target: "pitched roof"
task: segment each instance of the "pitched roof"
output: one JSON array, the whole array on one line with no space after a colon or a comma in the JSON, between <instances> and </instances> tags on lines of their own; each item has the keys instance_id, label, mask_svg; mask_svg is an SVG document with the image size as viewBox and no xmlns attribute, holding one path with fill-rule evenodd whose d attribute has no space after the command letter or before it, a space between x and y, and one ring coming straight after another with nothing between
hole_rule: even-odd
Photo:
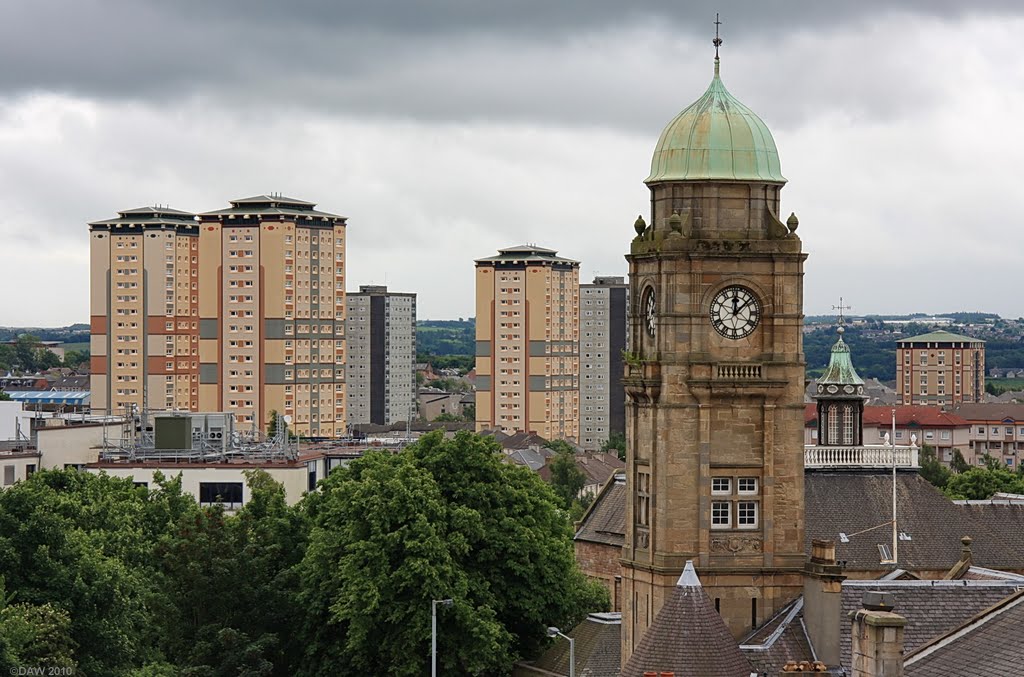
<instances>
[{"instance_id":1,"label":"pitched roof","mask_svg":"<svg viewBox=\"0 0 1024 677\"><path fill-rule=\"evenodd\" d=\"M622 677L641 677L647 671L674 672L677 677L705 677L711 675L722 677L749 677L752 669L699 581L691 561L688 561L678 583L641 639L621 672Z\"/></svg>"},{"instance_id":2,"label":"pitched roof","mask_svg":"<svg viewBox=\"0 0 1024 677\"><path fill-rule=\"evenodd\" d=\"M626 486L625 474L619 471L604 485L591 505L580 520L580 525L573 540L610 545L620 547L624 544L625 522Z\"/></svg>"},{"instance_id":3,"label":"pitched roof","mask_svg":"<svg viewBox=\"0 0 1024 677\"><path fill-rule=\"evenodd\" d=\"M1024 590L1007 597L977 614L957 627L921 646L905 657L905 674L909 677L922 677L929 675L941 674L947 677L972 677L979 674L1000 675L1019 674L1024 657L1024 648L1020 643L1020 628L1024 626Z\"/></svg>"},{"instance_id":4,"label":"pitched roof","mask_svg":"<svg viewBox=\"0 0 1024 677\"><path fill-rule=\"evenodd\" d=\"M956 334L943 330L939 330L925 334L897 340L897 344L908 343L942 343L961 342L984 343L983 340Z\"/></svg>"},{"instance_id":5,"label":"pitched roof","mask_svg":"<svg viewBox=\"0 0 1024 677\"><path fill-rule=\"evenodd\" d=\"M898 541L898 566L914 571L948 570L960 560L961 538L966 535L973 538L973 562L979 566L1011 570L1024 568L1024 506L1015 504L956 505L916 472L897 472L897 507L898 529L911 539ZM807 471L805 475L805 502L806 548L809 553L813 538L836 541L836 559L845 562L847 570L879 570L887 567L881 564L878 544L891 546L891 530L887 527L872 529L891 521L892 477L889 472L843 471ZM843 542L842 534L847 534L847 542Z\"/></svg>"},{"instance_id":6,"label":"pitched roof","mask_svg":"<svg viewBox=\"0 0 1024 677\"><path fill-rule=\"evenodd\" d=\"M507 462L525 466L534 471L539 471L545 468L547 460L546 456L537 450L527 449L515 449L505 456Z\"/></svg>"},{"instance_id":7,"label":"pitched roof","mask_svg":"<svg viewBox=\"0 0 1024 677\"><path fill-rule=\"evenodd\" d=\"M954 408L953 412L969 422L982 421L1001 421L1024 422L1024 404L1017 404L998 402L990 403L967 403L961 404Z\"/></svg>"},{"instance_id":8,"label":"pitched roof","mask_svg":"<svg viewBox=\"0 0 1024 677\"><path fill-rule=\"evenodd\" d=\"M778 675L785 664L791 661L800 662L814 660L814 653L803 622L803 597L800 596L785 606L774 616L740 642L740 649L758 674Z\"/></svg>"},{"instance_id":9,"label":"pitched roof","mask_svg":"<svg viewBox=\"0 0 1024 677\"><path fill-rule=\"evenodd\" d=\"M956 413L948 412L936 407L921 405L897 405L896 410L896 423L898 427L964 427L969 425L968 421ZM863 421L866 426L886 427L891 425L893 406L865 406L863 414ZM816 404L808 402L805 406L804 420L806 426L817 421L817 413Z\"/></svg>"},{"instance_id":10,"label":"pitched roof","mask_svg":"<svg viewBox=\"0 0 1024 677\"><path fill-rule=\"evenodd\" d=\"M575 640L575 652L576 674L588 677L619 677L621 666L621 613L592 613L582 622L566 634ZM549 649L534 662L517 664L516 675L569 676L569 643L560 637L554 641Z\"/></svg>"},{"instance_id":11,"label":"pitched roof","mask_svg":"<svg viewBox=\"0 0 1024 677\"><path fill-rule=\"evenodd\" d=\"M956 628L979 612L1003 600L1016 592L1017 582L967 581L843 581L840 619L841 623L840 638L841 662L844 667L850 667L851 643L851 621L848 614L861 608L864 593L869 590L892 592L895 597L894 612L907 619L904 631L904 651L910 653L935 638ZM983 674L1013 674L987 671ZM917 674L947 674L943 671Z\"/></svg>"},{"instance_id":12,"label":"pitched roof","mask_svg":"<svg viewBox=\"0 0 1024 677\"><path fill-rule=\"evenodd\" d=\"M623 470L626 464L613 453L605 452L587 452L575 454L576 465L586 476L588 484L604 484L615 472Z\"/></svg>"}]
</instances>

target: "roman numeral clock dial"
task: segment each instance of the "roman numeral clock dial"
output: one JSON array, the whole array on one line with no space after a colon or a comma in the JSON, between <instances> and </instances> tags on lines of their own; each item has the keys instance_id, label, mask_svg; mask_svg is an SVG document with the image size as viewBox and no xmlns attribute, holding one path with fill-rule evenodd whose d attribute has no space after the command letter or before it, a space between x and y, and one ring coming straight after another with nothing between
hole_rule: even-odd
<instances>
[{"instance_id":1,"label":"roman numeral clock dial","mask_svg":"<svg viewBox=\"0 0 1024 677\"><path fill-rule=\"evenodd\" d=\"M739 339L750 335L758 325L760 318L761 310L759 301L752 291L742 286L730 286L719 292L711 302L710 311L710 317L712 324L718 333L728 339Z\"/></svg>"},{"instance_id":2,"label":"roman numeral clock dial","mask_svg":"<svg viewBox=\"0 0 1024 677\"><path fill-rule=\"evenodd\" d=\"M656 335L657 323L657 304L655 292L653 288L648 287L644 294L642 309L644 321L644 328L649 338L653 339Z\"/></svg>"}]
</instances>

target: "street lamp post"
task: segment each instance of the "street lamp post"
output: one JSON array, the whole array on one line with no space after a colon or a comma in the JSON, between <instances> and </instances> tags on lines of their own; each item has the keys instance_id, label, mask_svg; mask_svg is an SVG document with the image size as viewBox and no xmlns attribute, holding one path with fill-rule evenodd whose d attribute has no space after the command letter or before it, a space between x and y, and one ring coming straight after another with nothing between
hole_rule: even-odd
<instances>
[{"instance_id":1,"label":"street lamp post","mask_svg":"<svg viewBox=\"0 0 1024 677\"><path fill-rule=\"evenodd\" d=\"M552 638L558 636L559 636L569 641L569 677L575 677L575 656L574 649L575 639L564 634L556 627L547 627L547 636Z\"/></svg>"},{"instance_id":2,"label":"street lamp post","mask_svg":"<svg viewBox=\"0 0 1024 677\"><path fill-rule=\"evenodd\" d=\"M432 600L432 607L431 620L432 624L431 637L431 677L436 677L437 673L437 605L451 606L454 600L450 599Z\"/></svg>"}]
</instances>

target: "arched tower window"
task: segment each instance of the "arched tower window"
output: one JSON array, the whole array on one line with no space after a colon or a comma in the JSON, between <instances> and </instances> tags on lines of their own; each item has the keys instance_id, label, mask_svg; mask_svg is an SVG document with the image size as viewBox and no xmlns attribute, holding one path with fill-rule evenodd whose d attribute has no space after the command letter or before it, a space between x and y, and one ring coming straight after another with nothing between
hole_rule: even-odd
<instances>
[{"instance_id":1,"label":"arched tower window","mask_svg":"<svg viewBox=\"0 0 1024 677\"><path fill-rule=\"evenodd\" d=\"M847 445L854 445L854 406L850 404L843 405L843 431L842 444Z\"/></svg>"},{"instance_id":2,"label":"arched tower window","mask_svg":"<svg viewBox=\"0 0 1024 677\"><path fill-rule=\"evenodd\" d=\"M841 414L839 404L830 404L827 408L827 421L828 435L827 444L835 444L839 442L839 432L841 421Z\"/></svg>"}]
</instances>

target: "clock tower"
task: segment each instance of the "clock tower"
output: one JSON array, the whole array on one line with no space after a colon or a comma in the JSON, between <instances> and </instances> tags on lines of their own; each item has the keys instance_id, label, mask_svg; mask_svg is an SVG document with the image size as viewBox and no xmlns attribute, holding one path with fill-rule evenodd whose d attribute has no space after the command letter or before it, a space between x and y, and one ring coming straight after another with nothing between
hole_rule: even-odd
<instances>
[{"instance_id":1,"label":"clock tower","mask_svg":"<svg viewBox=\"0 0 1024 677\"><path fill-rule=\"evenodd\" d=\"M658 141L647 182L651 196L650 224L638 217L628 259L631 297L631 352L626 355L627 425L628 429L626 535L623 553L623 661L627 659L675 585L688 559L693 561L708 594L737 638L759 625L801 592L804 555L803 423L804 402L803 309L803 254L795 214L782 221L779 196L785 183L772 135L758 116L729 93L721 80L718 55L708 91L669 123Z\"/></svg>"}]
</instances>

